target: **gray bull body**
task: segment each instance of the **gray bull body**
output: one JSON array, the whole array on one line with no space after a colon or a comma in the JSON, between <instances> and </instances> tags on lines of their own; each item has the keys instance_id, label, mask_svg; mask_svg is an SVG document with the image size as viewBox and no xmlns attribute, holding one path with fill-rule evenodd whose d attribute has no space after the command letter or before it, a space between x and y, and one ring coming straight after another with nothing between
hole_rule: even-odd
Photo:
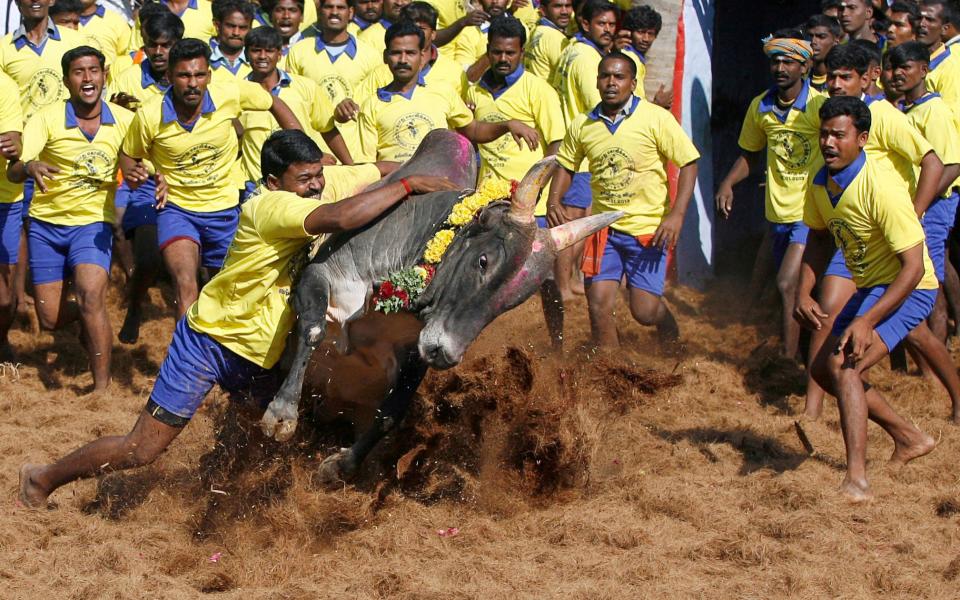
<instances>
[{"instance_id":1,"label":"gray bull body","mask_svg":"<svg viewBox=\"0 0 960 600\"><path fill-rule=\"evenodd\" d=\"M618 219L623 213L614 212L583 218L549 230L537 228L533 215L535 203L555 164L551 157L535 164L520 183L509 202L493 202L457 234L441 261L431 282L412 309L424 324L417 342L395 349L398 372L389 378L395 383L381 403L372 427L352 447L326 459L321 467L321 479L333 481L352 474L379 439L401 420L428 367L447 369L461 362L467 347L495 317L527 300L551 274L557 252ZM327 319L342 325L340 352L348 352L349 322L363 315L374 284L388 278L393 272L417 265L428 241L441 229L461 194L454 192L436 192L407 199L364 228L335 235L325 242L303 271L292 295L292 305L297 315L296 336L292 336L286 350L292 354L289 373L260 423L265 433L280 441L288 440L295 431L304 376L313 350L325 339ZM441 174L465 189L474 188L476 175L473 150L468 141L454 132L439 130L429 133L414 156L385 182L414 174Z\"/></svg>"}]
</instances>

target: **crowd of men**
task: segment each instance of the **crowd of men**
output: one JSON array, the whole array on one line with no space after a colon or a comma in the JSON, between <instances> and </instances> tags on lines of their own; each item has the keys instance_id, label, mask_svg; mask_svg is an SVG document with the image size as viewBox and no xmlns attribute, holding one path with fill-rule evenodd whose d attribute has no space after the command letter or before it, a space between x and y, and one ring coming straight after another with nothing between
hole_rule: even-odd
<instances>
[{"instance_id":1,"label":"crowd of men","mask_svg":"<svg viewBox=\"0 0 960 600\"><path fill-rule=\"evenodd\" d=\"M483 1L471 8L458 0L264 0L258 5L241 0L169 0L143 4L132 25L92 0L19 0L23 25L0 43L0 121L4 177L0 177L0 353L14 354L7 336L18 307L32 302L43 329L56 329L78 320L97 391L109 387L113 335L104 300L114 258L126 273L127 313L118 335L121 343L137 342L147 290L165 270L176 294L176 328L147 405L128 435L101 438L49 465L22 467L20 501L40 506L54 489L73 480L151 462L180 433L214 385L269 401L279 384L278 361L295 318L288 303L295 259L317 236L361 227L410 195L453 188L449 181L432 173L412 176L363 192L411 156L430 130L452 128L470 140L477 149L480 182L519 180L537 161L554 154L559 167L534 212L541 227L556 226L592 212L622 210L626 216L561 256L554 279L541 289L548 329L555 344L561 342L563 301L580 285L586 292L594 339L601 345L618 344L614 313L618 290L625 281L631 314L671 343L680 333L663 297L668 252L677 242L697 176L698 152L669 110L673 94L663 86L649 98L644 88L646 57L663 24L660 15L647 5L624 9L606 0ZM670 163L680 170L675 198L670 200L667 170Z\"/></svg>"},{"instance_id":2,"label":"crowd of men","mask_svg":"<svg viewBox=\"0 0 960 600\"><path fill-rule=\"evenodd\" d=\"M866 477L866 438L868 417L883 427L895 442L892 463L905 463L933 450L935 440L895 412L877 389L865 381L864 372L889 354L895 366L905 370L905 349L923 372L940 381L951 399L953 422L960 422L960 378L945 345L950 317L956 333L960 324L960 288L955 267L960 256L960 238L953 232L960 198L958 122L960 115L960 56L953 51L960 38L960 12L955 0L824 0L821 11L802 24L772 33L762 46L769 60L772 87L756 96L745 114L738 144L742 153L720 184L715 198L719 214L730 217L736 184L766 165L765 212L770 228L755 267L755 281L774 271L783 306L782 354L791 359L805 354L808 374L805 413L811 419L820 417L825 391L838 398L848 469L840 491L855 501L872 496ZM810 330L809 346L801 348L801 326Z\"/></svg>"}]
</instances>

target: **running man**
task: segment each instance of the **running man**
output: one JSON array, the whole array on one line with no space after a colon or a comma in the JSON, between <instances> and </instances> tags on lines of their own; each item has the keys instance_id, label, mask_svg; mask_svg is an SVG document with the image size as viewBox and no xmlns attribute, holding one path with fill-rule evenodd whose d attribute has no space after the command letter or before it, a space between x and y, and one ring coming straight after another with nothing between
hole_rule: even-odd
<instances>
[{"instance_id":1,"label":"running man","mask_svg":"<svg viewBox=\"0 0 960 600\"><path fill-rule=\"evenodd\" d=\"M213 272L220 268L236 229L239 217L239 191L242 187L242 174L237 164L238 142L233 123L245 111L270 111L284 129L299 129L300 125L286 104L253 82L237 81L227 85L210 83L209 47L198 40L187 38L176 43L169 52L167 74L170 87L167 92L144 103L137 112L123 145L120 162L126 180L134 191L147 180L136 167L141 161L150 160L168 191L157 192L157 234L163 260L174 281L179 319L198 297L198 269L202 266Z\"/></svg>"},{"instance_id":2,"label":"running man","mask_svg":"<svg viewBox=\"0 0 960 600\"><path fill-rule=\"evenodd\" d=\"M544 0L540 3L539 10L541 17L531 35L530 40L525 52L525 67L526 71L551 83L560 62L560 58L569 41L566 31L570 24L573 13L573 5L571 0Z\"/></svg>"},{"instance_id":3,"label":"running man","mask_svg":"<svg viewBox=\"0 0 960 600\"><path fill-rule=\"evenodd\" d=\"M101 99L105 77L105 56L90 46L81 46L65 53L62 60L63 79L70 95L68 100L44 108L28 119L24 129L24 146L21 160L9 166L7 174L11 181L22 182L28 177L34 178L36 187L29 211L30 221L28 238L30 267L38 319L42 328L49 330L59 329L79 319L81 324L81 340L89 355L94 381L94 392L106 389L110 382L112 335L106 304L113 240L112 226L119 150L134 116L121 107ZM76 303L70 300L70 287L76 295ZM146 174L141 165L137 171Z\"/></svg>"},{"instance_id":4,"label":"running man","mask_svg":"<svg viewBox=\"0 0 960 600\"><path fill-rule=\"evenodd\" d=\"M637 83L636 65L632 59L619 51L613 51L601 59L597 79L602 101L589 112L580 114L570 125L558 153L560 167L554 175L548 202L556 206L565 194L578 167L585 161L592 175L593 213L621 210L627 214L611 226L588 239L583 266L593 342L602 347L618 347L619 341L614 313L621 281L626 278L631 314L639 324L655 326L660 342L671 343L679 338L678 325L663 299L668 252L677 244L697 178L698 151L670 112L635 95ZM679 167L676 201L671 209L666 168L668 161Z\"/></svg>"},{"instance_id":5,"label":"running man","mask_svg":"<svg viewBox=\"0 0 960 600\"><path fill-rule=\"evenodd\" d=\"M776 34L764 44L764 52L768 57L774 86L753 99L745 116L739 140L741 154L719 186L716 196L717 211L726 219L731 215L734 198L733 187L759 169L763 158L762 151L766 149L765 215L771 229L778 288L782 302L782 354L789 359L796 358L799 341L799 326L792 316L800 265L808 230L803 221L803 202L809 174L820 166L821 159L816 141L819 129L818 110L826 98L812 88L805 75L812 58L812 48L796 31L784 30Z\"/></svg>"},{"instance_id":6,"label":"running man","mask_svg":"<svg viewBox=\"0 0 960 600\"><path fill-rule=\"evenodd\" d=\"M839 491L852 502L866 501L873 497L866 476L867 418L874 420L892 437L896 446L889 462L902 465L932 451L935 441L895 412L876 388L865 383L863 374L880 360L930 314L936 297L937 282L925 247L922 227L897 178L875 164L864 151L871 124L871 112L859 98L841 97L828 99L820 110L821 126L818 142L826 165L812 178L804 206L804 219L811 230L803 259L796 303L796 319L811 330L823 329L826 313L810 296L837 243L841 249L858 290L836 318L829 338L813 361L813 374L822 387L838 398L847 462L846 474Z\"/></svg>"},{"instance_id":7,"label":"running man","mask_svg":"<svg viewBox=\"0 0 960 600\"><path fill-rule=\"evenodd\" d=\"M960 165L952 164L946 173L938 154L943 151L945 157L955 150L952 143L941 143L942 136L933 137L940 147L937 151L897 108L888 103L865 95L869 85L869 56L863 48L854 43L836 47L827 57L828 87L831 97L859 97L868 105L871 115L871 130L864 150L880 169L890 173L889 180L899 182L903 199L912 198L915 214L920 215L940 202L943 189L951 183L954 173L960 169ZM818 303L827 316L821 329L812 331L809 356L816 356L825 341L836 316L856 292L856 285L846 265L843 254L838 248L820 280ZM925 323L920 323L903 343L932 366L950 395L954 406L960 406L960 379L943 343L935 338ZM815 420L822 411L823 390L811 377L808 381L805 414Z\"/></svg>"},{"instance_id":8,"label":"running man","mask_svg":"<svg viewBox=\"0 0 960 600\"><path fill-rule=\"evenodd\" d=\"M377 181L386 169L386 165L368 165L343 171L349 181L324 172L320 147L301 131L277 131L264 145L261 160L267 191L244 204L236 239L229 252L223 270L207 284L185 318L179 320L170 346L148 402L127 435L101 438L46 466L23 465L20 472L20 499L26 506L41 507L53 490L75 480L145 465L154 461L181 432L215 384L232 393L248 392L264 406L272 399L282 379L277 363L296 318L288 302L294 260L318 236L362 227L407 197L407 184L416 195L455 188L446 178L419 175L347 198L320 199L326 188L352 189Z\"/></svg>"},{"instance_id":9,"label":"running man","mask_svg":"<svg viewBox=\"0 0 960 600\"><path fill-rule=\"evenodd\" d=\"M14 353L9 343L8 334L15 317L18 299L14 287L15 276L19 259L20 243L24 207L22 185L10 182L6 175L9 161L15 161L20 157L23 122L21 107L17 93L17 84L9 77L0 71L0 138L0 211L0 362L16 362Z\"/></svg>"}]
</instances>

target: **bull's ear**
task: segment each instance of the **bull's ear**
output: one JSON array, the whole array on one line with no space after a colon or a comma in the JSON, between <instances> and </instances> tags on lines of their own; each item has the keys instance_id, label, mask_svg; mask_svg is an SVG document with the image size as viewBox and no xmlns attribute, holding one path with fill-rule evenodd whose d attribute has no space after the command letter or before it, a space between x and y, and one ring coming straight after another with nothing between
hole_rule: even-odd
<instances>
[{"instance_id":1,"label":"bull's ear","mask_svg":"<svg viewBox=\"0 0 960 600\"><path fill-rule=\"evenodd\" d=\"M615 222L626 214L621 211L611 211L580 218L548 230L558 252L566 248Z\"/></svg>"}]
</instances>

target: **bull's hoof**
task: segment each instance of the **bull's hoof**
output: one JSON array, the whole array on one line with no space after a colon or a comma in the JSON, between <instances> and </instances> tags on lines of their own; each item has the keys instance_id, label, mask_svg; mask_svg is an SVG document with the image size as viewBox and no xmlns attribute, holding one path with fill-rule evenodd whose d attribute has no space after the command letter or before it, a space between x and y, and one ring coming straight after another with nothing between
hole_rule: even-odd
<instances>
[{"instance_id":1,"label":"bull's hoof","mask_svg":"<svg viewBox=\"0 0 960 600\"><path fill-rule=\"evenodd\" d=\"M350 448L342 448L340 451L325 458L321 463L316 473L315 478L316 483L323 487L339 487L351 479L355 472L351 458Z\"/></svg>"},{"instance_id":2,"label":"bull's hoof","mask_svg":"<svg viewBox=\"0 0 960 600\"><path fill-rule=\"evenodd\" d=\"M279 399L274 399L268 406L261 419L260 425L262 431L266 437L272 438L279 442L286 442L292 437L296 430L297 424L297 411L296 406Z\"/></svg>"}]
</instances>

